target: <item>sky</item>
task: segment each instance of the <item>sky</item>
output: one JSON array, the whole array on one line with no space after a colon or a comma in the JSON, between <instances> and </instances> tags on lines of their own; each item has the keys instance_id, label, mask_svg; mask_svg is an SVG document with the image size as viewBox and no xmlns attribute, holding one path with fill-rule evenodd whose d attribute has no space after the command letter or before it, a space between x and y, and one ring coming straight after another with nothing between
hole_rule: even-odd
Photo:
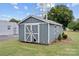
<instances>
[{"instance_id":1,"label":"sky","mask_svg":"<svg viewBox=\"0 0 79 59\"><path fill-rule=\"evenodd\" d=\"M28 16L28 15L32 15L41 16L41 8L39 3L0 3L0 20L11 20L9 19L14 18L20 20L21 20ZM65 3L66 6L70 8L73 12L73 14L76 19L79 18L79 4L77 3L72 3L74 4L70 3ZM51 4L53 8L57 3L55 4L54 2L53 4ZM50 8L50 6L48 3L47 7Z\"/></svg>"}]
</instances>

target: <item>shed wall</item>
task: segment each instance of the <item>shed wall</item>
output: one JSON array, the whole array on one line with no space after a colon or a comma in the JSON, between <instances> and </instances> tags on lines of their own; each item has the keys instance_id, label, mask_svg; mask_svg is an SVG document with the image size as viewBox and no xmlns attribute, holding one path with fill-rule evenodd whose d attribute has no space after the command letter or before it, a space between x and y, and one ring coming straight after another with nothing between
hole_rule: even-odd
<instances>
[{"instance_id":1,"label":"shed wall","mask_svg":"<svg viewBox=\"0 0 79 59\"><path fill-rule=\"evenodd\" d=\"M56 26L56 40L60 34L61 35L63 31L62 32L62 27L60 26Z\"/></svg>"},{"instance_id":2,"label":"shed wall","mask_svg":"<svg viewBox=\"0 0 79 59\"><path fill-rule=\"evenodd\" d=\"M50 30L49 28L50 32L50 42L52 42L58 38L58 36L62 34L63 32L62 26L52 25L50 23Z\"/></svg>"},{"instance_id":3,"label":"shed wall","mask_svg":"<svg viewBox=\"0 0 79 59\"><path fill-rule=\"evenodd\" d=\"M24 41L24 24L20 24L19 27L19 39L20 41Z\"/></svg>"},{"instance_id":4,"label":"shed wall","mask_svg":"<svg viewBox=\"0 0 79 59\"><path fill-rule=\"evenodd\" d=\"M60 33L58 32L60 32L59 29L60 29L59 26L56 25L55 28L55 39L57 39Z\"/></svg>"},{"instance_id":5,"label":"shed wall","mask_svg":"<svg viewBox=\"0 0 79 59\"><path fill-rule=\"evenodd\" d=\"M47 44L48 44L48 24L40 24L40 43Z\"/></svg>"},{"instance_id":6,"label":"shed wall","mask_svg":"<svg viewBox=\"0 0 79 59\"><path fill-rule=\"evenodd\" d=\"M56 34L55 30L56 32L55 25L50 25L49 32L50 30L50 43L54 41L56 36Z\"/></svg>"}]
</instances>

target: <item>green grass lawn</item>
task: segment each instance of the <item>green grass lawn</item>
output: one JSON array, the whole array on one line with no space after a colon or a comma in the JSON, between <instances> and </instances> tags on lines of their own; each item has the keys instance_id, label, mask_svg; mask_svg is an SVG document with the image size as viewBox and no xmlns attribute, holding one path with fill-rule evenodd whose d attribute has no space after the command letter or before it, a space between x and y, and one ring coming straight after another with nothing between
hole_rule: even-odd
<instances>
[{"instance_id":1,"label":"green grass lawn","mask_svg":"<svg viewBox=\"0 0 79 59\"><path fill-rule=\"evenodd\" d=\"M13 55L11 56L18 55L16 56L20 55L24 56L23 55L25 56L30 55L30 56L34 55L32 56L37 55L48 55L46 56L51 55L49 56L54 55L68 55L66 56L71 55L79 55L79 32L66 32L68 35L72 40L67 41L66 39L66 41L58 42L54 43L50 45L43 45L35 44L27 43L19 42L18 40L14 39L13 40L11 39L12 40L0 41L0 55Z\"/></svg>"}]
</instances>

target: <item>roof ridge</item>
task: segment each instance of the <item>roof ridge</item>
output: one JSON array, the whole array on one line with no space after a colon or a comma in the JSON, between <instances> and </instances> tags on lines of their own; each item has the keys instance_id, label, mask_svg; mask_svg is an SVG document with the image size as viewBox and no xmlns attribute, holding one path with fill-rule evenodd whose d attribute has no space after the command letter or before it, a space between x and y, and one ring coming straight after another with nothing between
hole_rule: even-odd
<instances>
[{"instance_id":1,"label":"roof ridge","mask_svg":"<svg viewBox=\"0 0 79 59\"><path fill-rule=\"evenodd\" d=\"M54 21L48 20L46 20L40 17L32 15L27 16L26 19L25 17L23 21L18 24L20 24L21 23L30 17L32 17L38 19L47 23L55 24L58 25L62 26L62 24L60 24Z\"/></svg>"}]
</instances>

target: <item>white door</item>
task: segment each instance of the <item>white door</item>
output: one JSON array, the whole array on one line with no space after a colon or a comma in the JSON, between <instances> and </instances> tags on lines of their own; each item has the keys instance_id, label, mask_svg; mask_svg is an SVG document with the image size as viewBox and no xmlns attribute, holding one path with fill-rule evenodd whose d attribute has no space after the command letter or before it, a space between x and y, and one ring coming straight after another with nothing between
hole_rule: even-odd
<instances>
[{"instance_id":1,"label":"white door","mask_svg":"<svg viewBox=\"0 0 79 59\"><path fill-rule=\"evenodd\" d=\"M39 37L39 29L38 28L39 24L26 24L25 29L25 40L28 42L34 42L38 43Z\"/></svg>"}]
</instances>

